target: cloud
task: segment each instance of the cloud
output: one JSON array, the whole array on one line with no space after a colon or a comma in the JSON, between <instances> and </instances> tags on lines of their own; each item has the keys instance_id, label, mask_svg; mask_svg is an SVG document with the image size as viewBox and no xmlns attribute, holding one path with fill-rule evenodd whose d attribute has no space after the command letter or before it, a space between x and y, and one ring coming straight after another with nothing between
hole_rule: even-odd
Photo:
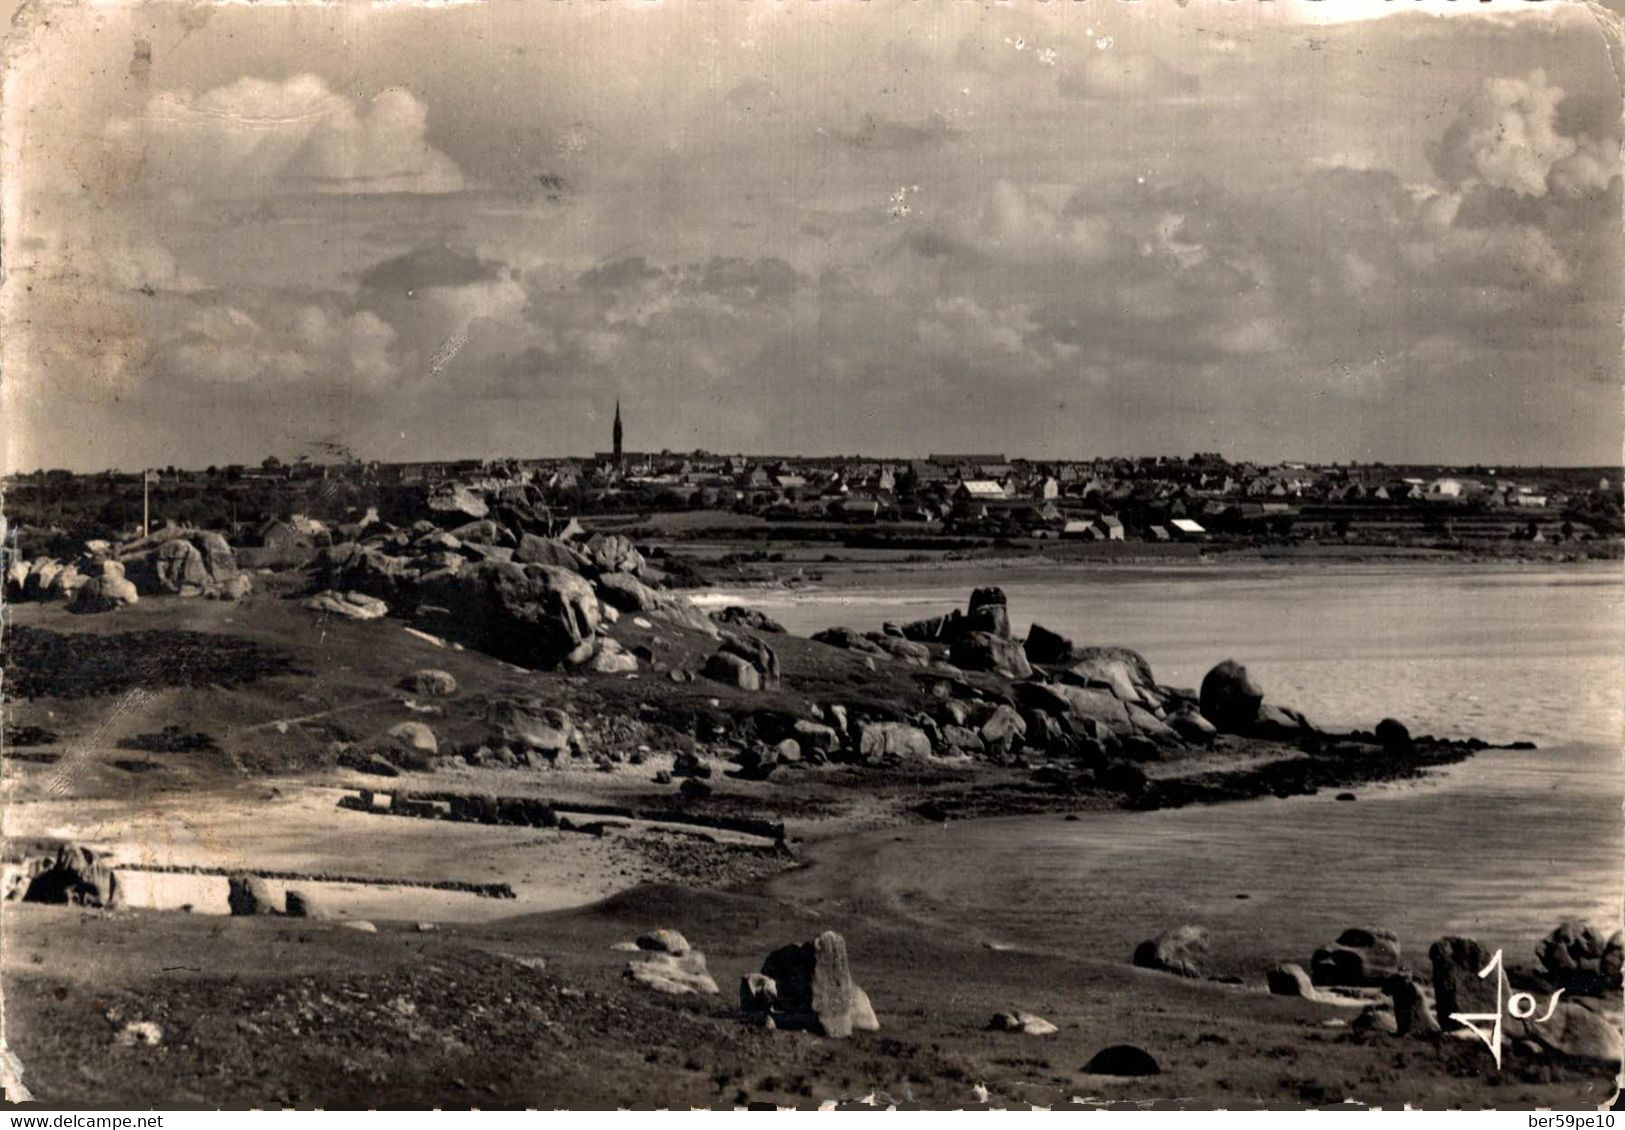
<instances>
[{"instance_id":1,"label":"cloud","mask_svg":"<svg viewBox=\"0 0 1625 1130\"><path fill-rule=\"evenodd\" d=\"M115 118L108 126L108 138L138 165L145 184L191 197L220 198L258 197L274 191L346 194L434 194L460 191L466 180L454 161L428 143L426 107L407 90L390 87L364 105L331 90L323 78L303 73L281 81L247 78L197 94L177 89L154 95L138 116Z\"/></svg>"},{"instance_id":2,"label":"cloud","mask_svg":"<svg viewBox=\"0 0 1625 1130\"><path fill-rule=\"evenodd\" d=\"M1170 65L1149 52L1132 52L1114 48L1103 50L1097 47L1084 54L1081 62L1070 66L1058 77L1056 90L1065 98L1078 100L1144 100L1183 97L1194 94L1201 85L1196 77Z\"/></svg>"},{"instance_id":3,"label":"cloud","mask_svg":"<svg viewBox=\"0 0 1625 1130\"><path fill-rule=\"evenodd\" d=\"M837 138L856 149L879 151L909 151L929 148L953 139L959 132L944 114L934 113L918 124L913 124L871 112L865 112L854 129L836 132Z\"/></svg>"},{"instance_id":4,"label":"cloud","mask_svg":"<svg viewBox=\"0 0 1625 1130\"><path fill-rule=\"evenodd\" d=\"M359 392L379 391L390 382L396 371L389 354L396 337L394 329L371 311L350 309L340 300L303 300L268 294L251 303L206 305L186 316L175 334L160 345L160 369L203 384L270 386L296 384L324 385Z\"/></svg>"},{"instance_id":5,"label":"cloud","mask_svg":"<svg viewBox=\"0 0 1625 1130\"><path fill-rule=\"evenodd\" d=\"M1438 147L1436 163L1441 176L1452 184L1476 181L1490 187L1506 189L1526 197L1543 197L1553 190L1570 197L1604 189L1618 172L1617 150L1611 158L1601 143L1586 135L1573 136L1559 129L1559 107L1566 95L1562 88L1549 81L1544 69L1535 69L1525 76L1488 78L1447 130Z\"/></svg>"}]
</instances>

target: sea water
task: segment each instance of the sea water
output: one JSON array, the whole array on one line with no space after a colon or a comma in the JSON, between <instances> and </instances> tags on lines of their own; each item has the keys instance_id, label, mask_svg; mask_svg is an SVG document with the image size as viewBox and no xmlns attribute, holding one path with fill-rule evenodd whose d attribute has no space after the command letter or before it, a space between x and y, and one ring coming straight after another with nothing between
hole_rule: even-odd
<instances>
[{"instance_id":1,"label":"sea water","mask_svg":"<svg viewBox=\"0 0 1625 1130\"><path fill-rule=\"evenodd\" d=\"M1369 726L1395 716L1417 733L1538 743L1537 751L1490 751L1417 781L1360 787L1353 803L1324 793L1142 813L1119 812L972 821L870 836L833 850L863 857L841 899L978 932L989 940L1068 951L1087 938L1108 957L1163 929L1190 921L1210 928L1218 961L1242 965L1306 957L1348 925L1381 925L1398 931L1414 963L1437 935L1466 932L1526 963L1537 940L1562 918L1580 916L1615 930L1622 917L1625 805L1625 586L1616 567L1537 569L1435 567L1182 567L1104 570L1013 567L973 581L1003 586L1017 633L1036 621L1081 643L1131 645L1147 657L1161 683L1194 687L1211 664L1230 656L1246 664L1272 700L1301 709L1324 728ZM878 575L873 585L750 595L746 600L801 633L840 623L866 630L963 606L971 573ZM783 879L788 893L814 873Z\"/></svg>"}]
</instances>

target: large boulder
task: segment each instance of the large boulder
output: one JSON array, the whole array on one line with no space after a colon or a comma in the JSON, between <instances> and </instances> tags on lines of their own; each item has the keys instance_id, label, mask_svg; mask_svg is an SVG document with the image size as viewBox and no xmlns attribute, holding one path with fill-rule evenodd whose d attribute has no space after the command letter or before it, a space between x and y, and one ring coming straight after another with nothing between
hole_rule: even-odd
<instances>
[{"instance_id":1,"label":"large boulder","mask_svg":"<svg viewBox=\"0 0 1625 1130\"><path fill-rule=\"evenodd\" d=\"M873 642L894 660L916 666L929 666L932 657L929 649L926 645L899 637L881 634L870 637Z\"/></svg>"},{"instance_id":2,"label":"large boulder","mask_svg":"<svg viewBox=\"0 0 1625 1130\"><path fill-rule=\"evenodd\" d=\"M815 641L834 647L874 655L886 654L880 646L856 630L847 627L837 626L815 632L810 638Z\"/></svg>"},{"instance_id":3,"label":"large boulder","mask_svg":"<svg viewBox=\"0 0 1625 1130\"><path fill-rule=\"evenodd\" d=\"M622 572L627 573L641 573L645 567L644 558L629 539L620 535L595 534L587 540L583 548L592 567L600 573Z\"/></svg>"},{"instance_id":4,"label":"large boulder","mask_svg":"<svg viewBox=\"0 0 1625 1130\"><path fill-rule=\"evenodd\" d=\"M285 891L284 904L284 911L287 917L314 920L329 920L335 917L334 913L323 898L310 890L302 888L290 888Z\"/></svg>"},{"instance_id":5,"label":"large boulder","mask_svg":"<svg viewBox=\"0 0 1625 1130\"><path fill-rule=\"evenodd\" d=\"M1021 682L1014 687L1019 704L1069 720L1075 731L1087 724L1099 725L1120 737L1137 732L1126 704L1108 691L1076 686Z\"/></svg>"},{"instance_id":6,"label":"large boulder","mask_svg":"<svg viewBox=\"0 0 1625 1130\"><path fill-rule=\"evenodd\" d=\"M847 1038L855 1030L872 1030L879 1027L867 996L852 980L845 940L838 932L826 931L813 941L784 946L770 954L761 967L761 975L773 982L776 996L771 1015L779 1027L804 1028L832 1038Z\"/></svg>"},{"instance_id":7,"label":"large boulder","mask_svg":"<svg viewBox=\"0 0 1625 1130\"><path fill-rule=\"evenodd\" d=\"M1548 1053L1589 1065L1601 1066L1611 1073L1617 1072L1622 1060L1622 1036L1618 1024L1581 1003L1562 1000L1546 1020L1537 1022L1544 1009L1534 1018L1524 1019L1509 1017L1507 1021L1507 1035L1532 1040Z\"/></svg>"},{"instance_id":8,"label":"large boulder","mask_svg":"<svg viewBox=\"0 0 1625 1130\"><path fill-rule=\"evenodd\" d=\"M59 570L51 580L45 594L48 599L54 600L59 599L71 601L78 589L92 579L92 575L81 572L77 564L69 563ZM103 560L98 567L93 567L94 571L104 578L123 579L122 567L117 561ZM113 570L106 569L112 565Z\"/></svg>"},{"instance_id":9,"label":"large boulder","mask_svg":"<svg viewBox=\"0 0 1625 1130\"><path fill-rule=\"evenodd\" d=\"M793 726L793 734L804 756L815 753L827 756L840 747L840 734L832 727L812 720L798 719Z\"/></svg>"},{"instance_id":10,"label":"large boulder","mask_svg":"<svg viewBox=\"0 0 1625 1130\"><path fill-rule=\"evenodd\" d=\"M719 654L739 657L749 663L757 672L760 689L776 689L780 683L781 675L778 657L775 651L763 641L755 637L730 634L722 635Z\"/></svg>"},{"instance_id":11,"label":"large boulder","mask_svg":"<svg viewBox=\"0 0 1625 1130\"><path fill-rule=\"evenodd\" d=\"M580 745L580 733L570 717L562 710L537 703L498 700L487 709L486 721L492 732L489 741L517 753L539 753L551 759L574 752Z\"/></svg>"},{"instance_id":12,"label":"large boulder","mask_svg":"<svg viewBox=\"0 0 1625 1130\"><path fill-rule=\"evenodd\" d=\"M1462 936L1446 936L1435 941L1429 950L1436 1015L1440 1026L1446 1032L1463 1026L1449 1017L1453 1014L1496 1013L1501 1007L1496 976L1482 978L1478 975L1489 965L1491 954L1475 939Z\"/></svg>"},{"instance_id":13,"label":"large boulder","mask_svg":"<svg viewBox=\"0 0 1625 1130\"><path fill-rule=\"evenodd\" d=\"M239 570L233 551L224 536L215 531L201 530L192 535L192 541L202 556L206 570L211 581L217 584L236 576Z\"/></svg>"},{"instance_id":14,"label":"large boulder","mask_svg":"<svg viewBox=\"0 0 1625 1130\"><path fill-rule=\"evenodd\" d=\"M1425 1037L1438 1033L1439 1026L1420 987L1407 975L1395 975L1384 984L1383 992L1392 999L1395 1035Z\"/></svg>"},{"instance_id":15,"label":"large boulder","mask_svg":"<svg viewBox=\"0 0 1625 1130\"><path fill-rule=\"evenodd\" d=\"M1183 977L1198 978L1203 976L1210 945L1208 933L1205 928L1193 925L1184 925L1165 932L1157 938L1143 942L1137 947L1133 955L1133 964L1138 967L1176 974Z\"/></svg>"},{"instance_id":16,"label":"large boulder","mask_svg":"<svg viewBox=\"0 0 1625 1130\"><path fill-rule=\"evenodd\" d=\"M1374 735L1384 751L1390 754L1409 754L1413 748L1413 740L1408 728L1396 719L1384 717L1376 726Z\"/></svg>"},{"instance_id":17,"label":"large boulder","mask_svg":"<svg viewBox=\"0 0 1625 1130\"><path fill-rule=\"evenodd\" d=\"M1063 681L1071 684L1109 690L1124 702L1154 708L1162 703L1149 666L1138 653L1122 648L1073 648L1072 661L1061 675Z\"/></svg>"},{"instance_id":18,"label":"large boulder","mask_svg":"<svg viewBox=\"0 0 1625 1130\"><path fill-rule=\"evenodd\" d=\"M437 489L429 494L427 501L428 508L438 515L453 518L459 517L478 520L486 517L489 512L489 508L484 498L466 486L455 485Z\"/></svg>"},{"instance_id":19,"label":"large boulder","mask_svg":"<svg viewBox=\"0 0 1625 1130\"><path fill-rule=\"evenodd\" d=\"M1026 722L1018 712L1008 705L1000 704L982 722L978 732L981 744L989 752L998 755L1004 755L1013 752L1023 744L1027 730Z\"/></svg>"},{"instance_id":20,"label":"large boulder","mask_svg":"<svg viewBox=\"0 0 1625 1130\"><path fill-rule=\"evenodd\" d=\"M1031 676L1032 669L1020 644L1004 636L985 631L970 631L952 643L949 661L961 669L969 671L991 671L1013 679L1025 679Z\"/></svg>"},{"instance_id":21,"label":"large boulder","mask_svg":"<svg viewBox=\"0 0 1625 1130\"><path fill-rule=\"evenodd\" d=\"M1400 944L1395 933L1382 927L1357 927L1344 930L1333 944L1316 950L1311 961L1310 973L1315 984L1329 986L1381 986L1398 973L1400 965Z\"/></svg>"},{"instance_id":22,"label":"large boulder","mask_svg":"<svg viewBox=\"0 0 1625 1130\"><path fill-rule=\"evenodd\" d=\"M1608 986L1608 977L1604 967L1610 940L1594 927L1574 920L1561 922L1541 943L1535 952L1538 962L1549 978L1570 991L1599 991ZM1616 968L1613 976L1619 976Z\"/></svg>"},{"instance_id":23,"label":"large boulder","mask_svg":"<svg viewBox=\"0 0 1625 1130\"><path fill-rule=\"evenodd\" d=\"M603 601L620 611L630 613L650 611L660 606L661 595L630 574L617 572L601 574L596 583L597 592Z\"/></svg>"},{"instance_id":24,"label":"large boulder","mask_svg":"<svg viewBox=\"0 0 1625 1130\"><path fill-rule=\"evenodd\" d=\"M586 664L586 669L599 674L626 674L635 673L639 668L637 657L625 649L619 642L607 635L599 635L593 653Z\"/></svg>"},{"instance_id":25,"label":"large boulder","mask_svg":"<svg viewBox=\"0 0 1625 1130\"><path fill-rule=\"evenodd\" d=\"M1201 714L1221 731L1232 733L1244 733L1255 723L1264 693L1250 677L1245 667L1230 658L1214 666L1204 677L1199 693Z\"/></svg>"},{"instance_id":26,"label":"large boulder","mask_svg":"<svg viewBox=\"0 0 1625 1130\"><path fill-rule=\"evenodd\" d=\"M522 535L513 551L511 559L519 564L538 564L554 566L581 573L589 567L588 559L571 545L559 539L547 538L527 533Z\"/></svg>"},{"instance_id":27,"label":"large boulder","mask_svg":"<svg viewBox=\"0 0 1625 1130\"><path fill-rule=\"evenodd\" d=\"M250 916L273 915L281 913L278 902L265 880L257 875L239 874L228 877L228 906L231 916Z\"/></svg>"},{"instance_id":28,"label":"large boulder","mask_svg":"<svg viewBox=\"0 0 1625 1130\"><path fill-rule=\"evenodd\" d=\"M708 658L701 670L703 676L728 686L747 691L760 690L762 686L760 673L750 660L735 654L719 651Z\"/></svg>"},{"instance_id":29,"label":"large boulder","mask_svg":"<svg viewBox=\"0 0 1625 1130\"><path fill-rule=\"evenodd\" d=\"M1023 645L1030 663L1045 666L1061 666L1070 662L1075 650L1073 641L1034 622Z\"/></svg>"},{"instance_id":30,"label":"large boulder","mask_svg":"<svg viewBox=\"0 0 1625 1130\"><path fill-rule=\"evenodd\" d=\"M1297 963L1280 963L1267 970L1266 979L1270 994L1315 1000L1316 992L1309 974Z\"/></svg>"},{"instance_id":31,"label":"large boulder","mask_svg":"<svg viewBox=\"0 0 1625 1130\"><path fill-rule=\"evenodd\" d=\"M66 904L105 908L115 906L119 896L119 886L110 857L99 851L75 844L52 840L7 840L4 850L4 900Z\"/></svg>"},{"instance_id":32,"label":"large boulder","mask_svg":"<svg viewBox=\"0 0 1625 1130\"><path fill-rule=\"evenodd\" d=\"M903 624L899 630L906 640L924 643L950 643L961 635L965 629L965 616L956 609L946 614Z\"/></svg>"},{"instance_id":33,"label":"large boulder","mask_svg":"<svg viewBox=\"0 0 1625 1130\"><path fill-rule=\"evenodd\" d=\"M857 751L864 760L874 760L888 757L921 758L929 756L932 751L931 739L919 728L901 722L865 721L857 724Z\"/></svg>"},{"instance_id":34,"label":"large boulder","mask_svg":"<svg viewBox=\"0 0 1625 1130\"><path fill-rule=\"evenodd\" d=\"M556 566L495 561L475 562L457 582L447 586L443 597L457 631L469 642L490 653L520 664L546 669L583 663L592 656L600 618L598 597L589 582L578 574Z\"/></svg>"},{"instance_id":35,"label":"large boulder","mask_svg":"<svg viewBox=\"0 0 1625 1130\"><path fill-rule=\"evenodd\" d=\"M127 580L113 577L94 577L75 589L68 611L81 614L94 614L112 611L138 603L139 597L135 584Z\"/></svg>"},{"instance_id":36,"label":"large boulder","mask_svg":"<svg viewBox=\"0 0 1625 1130\"><path fill-rule=\"evenodd\" d=\"M964 626L965 631L982 631L1006 640L1012 638L1006 595L1000 587L975 588L970 595Z\"/></svg>"}]
</instances>

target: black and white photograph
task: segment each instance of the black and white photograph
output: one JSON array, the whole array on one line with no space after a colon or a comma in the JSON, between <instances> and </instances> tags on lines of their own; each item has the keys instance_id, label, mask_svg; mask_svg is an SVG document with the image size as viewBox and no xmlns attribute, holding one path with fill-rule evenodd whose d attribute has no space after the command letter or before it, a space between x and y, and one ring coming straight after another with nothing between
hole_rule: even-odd
<instances>
[{"instance_id":1,"label":"black and white photograph","mask_svg":"<svg viewBox=\"0 0 1625 1130\"><path fill-rule=\"evenodd\" d=\"M1625 410L1621 135L1625 0L11 0L0 91L0 1091L20 1109L549 1111L788 1109L1394 1109L1607 1112L1620 1090L1625 942Z\"/></svg>"}]
</instances>

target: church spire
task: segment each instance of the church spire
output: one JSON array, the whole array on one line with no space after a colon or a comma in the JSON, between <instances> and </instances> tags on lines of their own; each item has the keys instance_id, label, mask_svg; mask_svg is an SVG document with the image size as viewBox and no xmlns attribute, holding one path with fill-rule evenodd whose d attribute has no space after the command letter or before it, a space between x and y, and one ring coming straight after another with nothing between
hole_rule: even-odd
<instances>
[{"instance_id":1,"label":"church spire","mask_svg":"<svg viewBox=\"0 0 1625 1130\"><path fill-rule=\"evenodd\" d=\"M620 402L617 398L612 434L614 463L618 466L623 462L623 428L621 416Z\"/></svg>"}]
</instances>

